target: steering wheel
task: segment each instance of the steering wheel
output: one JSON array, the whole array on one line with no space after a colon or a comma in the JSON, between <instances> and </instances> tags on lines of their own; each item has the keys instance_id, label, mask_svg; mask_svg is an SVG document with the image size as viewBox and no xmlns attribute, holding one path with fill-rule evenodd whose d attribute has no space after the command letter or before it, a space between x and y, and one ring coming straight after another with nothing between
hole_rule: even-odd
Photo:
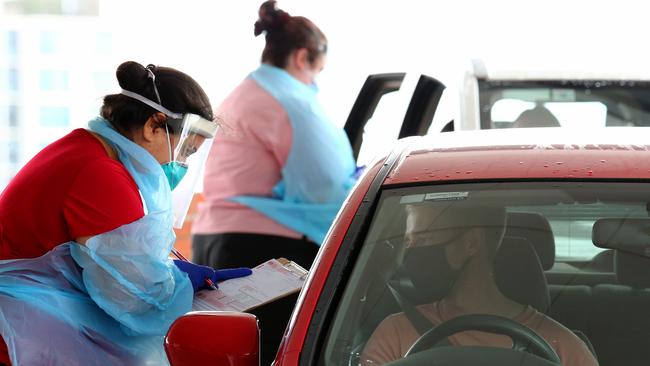
<instances>
[{"instance_id":1,"label":"steering wheel","mask_svg":"<svg viewBox=\"0 0 650 366\"><path fill-rule=\"evenodd\" d=\"M483 314L472 314L457 317L442 323L423 334L410 348L405 355L405 357L424 350L438 346L439 342L452 335L464 331L473 330L499 334L509 336L513 342L513 350L528 352L534 354L559 365L562 364L557 354L543 338L529 328L514 320L505 317Z\"/></svg>"}]
</instances>

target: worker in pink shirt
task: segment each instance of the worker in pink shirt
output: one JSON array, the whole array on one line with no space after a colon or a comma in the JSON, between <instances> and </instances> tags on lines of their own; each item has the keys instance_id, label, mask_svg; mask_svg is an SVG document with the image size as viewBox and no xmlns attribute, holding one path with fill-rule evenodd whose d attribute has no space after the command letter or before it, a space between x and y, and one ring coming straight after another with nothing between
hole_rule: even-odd
<instances>
[{"instance_id":1,"label":"worker in pink shirt","mask_svg":"<svg viewBox=\"0 0 650 366\"><path fill-rule=\"evenodd\" d=\"M223 128L218 133L206 164L204 183L204 201L200 206L192 230L193 262L208 265L239 263L247 267L253 267L272 258L285 257L309 269L334 218L355 181L356 166L349 141L343 129L333 124L327 117L317 97L316 78L326 64L327 39L321 30L307 18L291 15L276 7L276 1L265 1L259 9L259 18L255 24L255 36L264 34L266 42L261 58L262 64L244 79L219 106L215 114L221 119ZM260 320L262 364L269 364L274 356L297 297L292 295L254 311Z\"/></svg>"},{"instance_id":2,"label":"worker in pink shirt","mask_svg":"<svg viewBox=\"0 0 650 366\"><path fill-rule=\"evenodd\" d=\"M457 205L438 206L428 203L406 206L407 214L405 241L406 247L427 246L439 252L439 260L432 264L442 273L448 272L449 276L440 275L447 281L448 291L445 297L436 302L415 307L434 327L460 315L477 314L488 314L512 319L530 329L543 338L558 356L563 366L589 366L598 364L586 344L569 329L530 306L520 304L508 298L499 290L493 274L493 260L503 237L505 226L505 210L494 208L461 208ZM398 313L389 316L380 323L367 342L361 356L361 365L381 365L403 358L420 336L405 313ZM511 348L513 343L509 336L471 330L457 333L448 337L447 342L453 346L489 346Z\"/></svg>"}]
</instances>

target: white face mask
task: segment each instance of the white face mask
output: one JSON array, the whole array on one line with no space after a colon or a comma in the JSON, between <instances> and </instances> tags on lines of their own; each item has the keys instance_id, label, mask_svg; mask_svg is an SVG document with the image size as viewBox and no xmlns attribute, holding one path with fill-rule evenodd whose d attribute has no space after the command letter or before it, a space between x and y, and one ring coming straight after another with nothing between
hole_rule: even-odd
<instances>
[{"instance_id":1,"label":"white face mask","mask_svg":"<svg viewBox=\"0 0 650 366\"><path fill-rule=\"evenodd\" d=\"M322 72L325 62L325 56L323 55L311 63L311 68L308 69L310 84L318 91L319 78Z\"/></svg>"},{"instance_id":2,"label":"white face mask","mask_svg":"<svg viewBox=\"0 0 650 366\"><path fill-rule=\"evenodd\" d=\"M319 89L319 84L318 80L319 80L318 74L316 77L315 75L312 79L311 87L315 90L318 91Z\"/></svg>"}]
</instances>

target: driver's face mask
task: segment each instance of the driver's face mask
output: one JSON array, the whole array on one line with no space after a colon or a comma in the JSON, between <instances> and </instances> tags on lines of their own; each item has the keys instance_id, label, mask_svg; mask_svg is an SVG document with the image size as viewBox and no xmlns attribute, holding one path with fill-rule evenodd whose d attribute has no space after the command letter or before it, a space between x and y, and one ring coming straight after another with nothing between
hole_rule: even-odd
<instances>
[{"instance_id":1,"label":"driver's face mask","mask_svg":"<svg viewBox=\"0 0 650 366\"><path fill-rule=\"evenodd\" d=\"M424 278L420 275L415 274L411 276L415 286L418 288L425 288L429 290L434 294L436 298L442 298L447 294L464 269L470 258L467 258L463 264L457 268L453 268L450 264L447 258L447 248L459 241L467 231L463 231L455 234L449 239L434 244L436 236L441 237L432 232L413 235L409 238L412 242L404 255L404 266L407 272L421 272L423 267L430 268L432 276L428 276ZM424 280L427 283L416 283Z\"/></svg>"}]
</instances>

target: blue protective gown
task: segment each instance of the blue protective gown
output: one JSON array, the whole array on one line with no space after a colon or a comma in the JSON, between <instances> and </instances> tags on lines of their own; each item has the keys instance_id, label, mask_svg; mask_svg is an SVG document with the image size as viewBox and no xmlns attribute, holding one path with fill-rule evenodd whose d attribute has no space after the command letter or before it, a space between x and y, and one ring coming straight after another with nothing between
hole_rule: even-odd
<instances>
[{"instance_id":1,"label":"blue protective gown","mask_svg":"<svg viewBox=\"0 0 650 366\"><path fill-rule=\"evenodd\" d=\"M0 261L0 331L7 345L12 363L18 365L154 365L168 364L163 347L164 336L173 321L191 309L193 290L187 275L182 272L168 259L175 237L172 229L171 192L161 166L146 150L117 133L105 120L98 118L89 123L90 130L100 134L117 150L119 158L134 179L144 200L147 214L137 221L91 238L82 246L74 242L63 243L39 258Z\"/></svg>"},{"instance_id":2,"label":"blue protective gown","mask_svg":"<svg viewBox=\"0 0 650 366\"><path fill-rule=\"evenodd\" d=\"M284 70L270 65L263 64L249 76L279 102L288 114L292 129L292 144L288 158L282 170L282 180L273 188L273 197L245 196L232 197L232 200L248 206L286 226L305 235L314 242L321 244L332 222L355 181L354 175L356 167L349 141L343 129L336 127L326 116L317 98L317 90L315 86L305 84L297 80Z\"/></svg>"}]
</instances>

